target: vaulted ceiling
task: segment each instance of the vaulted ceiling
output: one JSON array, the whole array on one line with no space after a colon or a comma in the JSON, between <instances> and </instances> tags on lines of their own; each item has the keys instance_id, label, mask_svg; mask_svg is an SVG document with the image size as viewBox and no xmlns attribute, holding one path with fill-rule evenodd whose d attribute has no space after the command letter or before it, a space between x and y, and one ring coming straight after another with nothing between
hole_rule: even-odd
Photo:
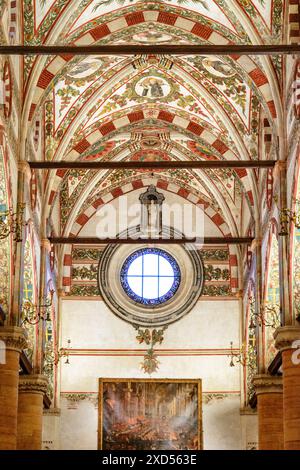
<instances>
[{"instance_id":1,"label":"vaulted ceiling","mask_svg":"<svg viewBox=\"0 0 300 470\"><path fill-rule=\"evenodd\" d=\"M105 159L126 160L184 160L235 159L242 160L271 158L272 152L276 151L277 136L282 139L282 63L280 57L254 56L67 56L29 56L24 58L23 146L28 160L96 160ZM284 0L167 0L163 1L117 0L24 0L24 44L71 44L75 45L112 44L265 44L284 42ZM149 175L157 180L173 183L215 210L226 224L231 235L240 235L240 217L242 204L245 200L254 217L259 205L259 173L252 170L171 170L142 172L137 170L119 171L81 171L60 171L48 175L45 199L49 216L56 197L60 197L62 212L62 233L67 235L80 215L106 192Z\"/></svg>"}]
</instances>

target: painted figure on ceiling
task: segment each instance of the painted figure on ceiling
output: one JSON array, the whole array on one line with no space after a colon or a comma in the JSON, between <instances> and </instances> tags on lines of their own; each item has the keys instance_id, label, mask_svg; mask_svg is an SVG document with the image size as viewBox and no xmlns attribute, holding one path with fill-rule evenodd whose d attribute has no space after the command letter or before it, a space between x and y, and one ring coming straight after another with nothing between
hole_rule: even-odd
<instances>
[{"instance_id":1,"label":"painted figure on ceiling","mask_svg":"<svg viewBox=\"0 0 300 470\"><path fill-rule=\"evenodd\" d=\"M143 89L142 94L142 96L151 98L155 98L164 97L165 95L163 88L165 85L164 81L158 78L154 77L150 77L143 80L140 84L140 85Z\"/></svg>"}]
</instances>

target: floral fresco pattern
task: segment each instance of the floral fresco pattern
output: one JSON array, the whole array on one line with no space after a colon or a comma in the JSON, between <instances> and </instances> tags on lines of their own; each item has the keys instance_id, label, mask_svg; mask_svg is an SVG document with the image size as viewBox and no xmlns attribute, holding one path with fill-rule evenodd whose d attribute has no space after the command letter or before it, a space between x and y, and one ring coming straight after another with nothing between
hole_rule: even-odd
<instances>
[{"instance_id":1,"label":"floral fresco pattern","mask_svg":"<svg viewBox=\"0 0 300 470\"><path fill-rule=\"evenodd\" d=\"M0 257L1 261L0 266L0 301L1 307L5 313L7 313L10 300L10 268L11 252L10 237L0 240ZM8 185L7 170L5 166L5 162L4 158L3 149L0 145L0 213L5 211L9 209L8 190Z\"/></svg>"},{"instance_id":2,"label":"floral fresco pattern","mask_svg":"<svg viewBox=\"0 0 300 470\"><path fill-rule=\"evenodd\" d=\"M31 235L32 234L28 233L24 246L23 290L22 306L26 305L26 302L36 306L36 299L37 295L36 288L37 288L36 283L34 267L33 250ZM22 326L26 329L28 336L28 340L27 347L25 352L28 357L28 359L32 362L34 358L36 338L37 329L37 325L33 325L28 322L24 322Z\"/></svg>"},{"instance_id":3,"label":"floral fresco pattern","mask_svg":"<svg viewBox=\"0 0 300 470\"><path fill-rule=\"evenodd\" d=\"M267 289L266 305L268 306L277 308L278 320L279 318L280 293L279 280L279 254L278 241L274 233L272 236L270 253L269 258ZM269 365L277 353L274 343L273 332L274 334L275 329L271 327L265 327L266 343L266 354L267 364ZM268 312L266 309L266 320L268 323Z\"/></svg>"}]
</instances>

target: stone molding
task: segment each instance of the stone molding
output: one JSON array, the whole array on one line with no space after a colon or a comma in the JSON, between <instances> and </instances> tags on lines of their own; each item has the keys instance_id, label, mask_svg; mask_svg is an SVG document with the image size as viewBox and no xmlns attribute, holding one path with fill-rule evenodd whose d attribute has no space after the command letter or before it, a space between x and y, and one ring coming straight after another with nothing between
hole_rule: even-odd
<instances>
[{"instance_id":1,"label":"stone molding","mask_svg":"<svg viewBox=\"0 0 300 470\"><path fill-rule=\"evenodd\" d=\"M281 393L283 392L283 388L282 377L280 376L273 376L266 374L260 374L253 377L253 383L256 393L257 396L261 394L277 393Z\"/></svg>"},{"instance_id":2,"label":"stone molding","mask_svg":"<svg viewBox=\"0 0 300 470\"><path fill-rule=\"evenodd\" d=\"M300 341L300 328L299 326L289 325L290 326L285 326L277 328L274 333L275 345L276 348L281 352L286 350L293 349L293 343L296 341Z\"/></svg>"},{"instance_id":3,"label":"stone molding","mask_svg":"<svg viewBox=\"0 0 300 470\"><path fill-rule=\"evenodd\" d=\"M240 416L257 416L257 408L253 409L249 406L244 406L246 407L240 408Z\"/></svg>"},{"instance_id":4,"label":"stone molding","mask_svg":"<svg viewBox=\"0 0 300 470\"><path fill-rule=\"evenodd\" d=\"M19 393L31 393L46 394L48 385L48 380L46 376L39 374L35 375L30 375L20 376L19 379Z\"/></svg>"},{"instance_id":5,"label":"stone molding","mask_svg":"<svg viewBox=\"0 0 300 470\"><path fill-rule=\"evenodd\" d=\"M60 417L61 413L61 409L59 408L50 408L48 409L44 409L43 412L43 416L49 416Z\"/></svg>"},{"instance_id":6,"label":"stone molding","mask_svg":"<svg viewBox=\"0 0 300 470\"><path fill-rule=\"evenodd\" d=\"M4 327L0 327L0 341L4 343L7 350L11 350L16 351L20 353L27 345L27 334L26 330L20 327L12 326L6 326Z\"/></svg>"}]
</instances>

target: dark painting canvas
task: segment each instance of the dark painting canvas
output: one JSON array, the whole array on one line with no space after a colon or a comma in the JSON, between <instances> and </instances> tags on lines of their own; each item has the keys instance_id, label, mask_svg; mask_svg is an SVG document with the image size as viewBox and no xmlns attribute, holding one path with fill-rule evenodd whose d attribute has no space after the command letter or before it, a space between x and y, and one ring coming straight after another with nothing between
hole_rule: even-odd
<instances>
[{"instance_id":1,"label":"dark painting canvas","mask_svg":"<svg viewBox=\"0 0 300 470\"><path fill-rule=\"evenodd\" d=\"M201 448L201 380L141 379L100 379L99 396L99 448L105 450L196 450Z\"/></svg>"}]
</instances>

